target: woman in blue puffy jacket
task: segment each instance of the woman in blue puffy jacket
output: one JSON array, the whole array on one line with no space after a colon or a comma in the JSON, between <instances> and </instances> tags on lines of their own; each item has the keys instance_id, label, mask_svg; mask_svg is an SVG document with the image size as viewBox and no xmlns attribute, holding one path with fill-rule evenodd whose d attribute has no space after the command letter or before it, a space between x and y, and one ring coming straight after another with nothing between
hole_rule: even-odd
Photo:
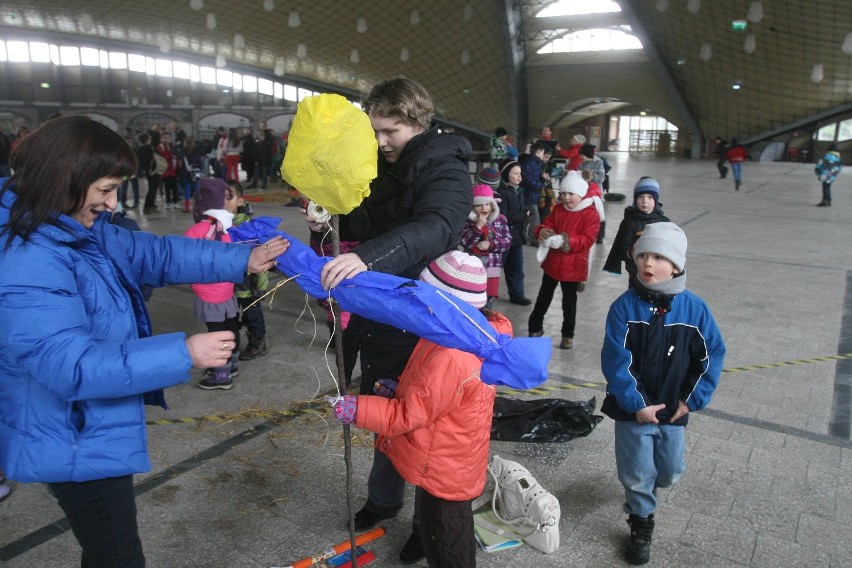
<instances>
[{"instance_id":1,"label":"woman in blue puffy jacket","mask_svg":"<svg viewBox=\"0 0 852 568\"><path fill-rule=\"evenodd\" d=\"M246 271L259 272L269 269L290 244L278 237L255 249L215 242L128 231L109 222L122 181L137 171L136 155L121 137L108 128L84 116L65 116L48 121L18 145L11 156L12 178L0 179L0 467L10 479L25 482L45 482L63 510L82 549L83 567L143 567L145 562L137 526L132 474L149 471L144 403L167 406L161 389L188 381L190 368L216 367L229 357L235 344L232 332L205 333L187 337L183 332L151 336L151 324L140 287L194 282L241 281Z\"/></svg>"}]
</instances>

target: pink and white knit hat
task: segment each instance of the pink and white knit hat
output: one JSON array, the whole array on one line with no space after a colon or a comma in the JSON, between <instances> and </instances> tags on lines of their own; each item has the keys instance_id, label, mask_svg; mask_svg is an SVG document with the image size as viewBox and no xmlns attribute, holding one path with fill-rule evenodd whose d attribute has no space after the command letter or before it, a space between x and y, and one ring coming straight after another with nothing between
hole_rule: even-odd
<instances>
[{"instance_id":1,"label":"pink and white knit hat","mask_svg":"<svg viewBox=\"0 0 852 568\"><path fill-rule=\"evenodd\" d=\"M420 274L420 280L430 284L437 288L448 292L477 308L485 306L487 299L486 289L487 281L486 269L480 260L468 254L458 251L449 251L430 263Z\"/></svg>"}]
</instances>

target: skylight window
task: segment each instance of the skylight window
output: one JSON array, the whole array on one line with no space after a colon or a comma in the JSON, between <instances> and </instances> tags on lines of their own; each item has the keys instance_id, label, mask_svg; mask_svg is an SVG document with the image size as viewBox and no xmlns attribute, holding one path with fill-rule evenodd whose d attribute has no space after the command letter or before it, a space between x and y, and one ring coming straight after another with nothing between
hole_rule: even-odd
<instances>
[{"instance_id":1,"label":"skylight window","mask_svg":"<svg viewBox=\"0 0 852 568\"><path fill-rule=\"evenodd\" d=\"M621 50L642 49L642 45L638 38L629 33L630 27L623 26L627 31L620 29L588 29L575 32L557 39L545 45L538 50L538 54Z\"/></svg>"},{"instance_id":2,"label":"skylight window","mask_svg":"<svg viewBox=\"0 0 852 568\"><path fill-rule=\"evenodd\" d=\"M559 0L540 11L535 17L545 17L566 16L603 13L621 12L621 9L617 2L613 1L591 0Z\"/></svg>"}]
</instances>

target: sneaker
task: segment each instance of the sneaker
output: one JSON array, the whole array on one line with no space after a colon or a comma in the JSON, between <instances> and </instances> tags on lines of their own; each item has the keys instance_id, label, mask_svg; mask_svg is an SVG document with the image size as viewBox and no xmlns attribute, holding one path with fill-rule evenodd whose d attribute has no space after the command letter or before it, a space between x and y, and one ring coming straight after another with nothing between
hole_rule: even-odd
<instances>
[{"instance_id":1,"label":"sneaker","mask_svg":"<svg viewBox=\"0 0 852 568\"><path fill-rule=\"evenodd\" d=\"M519 298L512 298L510 299L510 303L519 305L523 306L527 306L531 305L532 301L529 299L525 297L521 297Z\"/></svg>"},{"instance_id":2,"label":"sneaker","mask_svg":"<svg viewBox=\"0 0 852 568\"><path fill-rule=\"evenodd\" d=\"M586 288L586 286L585 282L579 282L577 286L577 292L580 293L584 292Z\"/></svg>"},{"instance_id":3,"label":"sneaker","mask_svg":"<svg viewBox=\"0 0 852 568\"><path fill-rule=\"evenodd\" d=\"M209 390L230 390L233 386L233 380L229 378L224 380L218 380L214 378L211 378L202 380L198 383L198 387L202 389Z\"/></svg>"},{"instance_id":4,"label":"sneaker","mask_svg":"<svg viewBox=\"0 0 852 568\"><path fill-rule=\"evenodd\" d=\"M571 349L573 346L573 338L567 337L563 337L560 343L559 348L562 349Z\"/></svg>"},{"instance_id":5,"label":"sneaker","mask_svg":"<svg viewBox=\"0 0 852 568\"><path fill-rule=\"evenodd\" d=\"M529 337L535 338L536 337L542 337L543 335L543 331L538 331L534 332L529 332Z\"/></svg>"},{"instance_id":6,"label":"sneaker","mask_svg":"<svg viewBox=\"0 0 852 568\"><path fill-rule=\"evenodd\" d=\"M247 348L241 351L239 357L239 361L248 361L267 354L268 350L265 341L262 340L259 344L249 344Z\"/></svg>"},{"instance_id":7,"label":"sneaker","mask_svg":"<svg viewBox=\"0 0 852 568\"><path fill-rule=\"evenodd\" d=\"M11 487L4 482L0 482L0 502L4 501L11 493Z\"/></svg>"},{"instance_id":8,"label":"sneaker","mask_svg":"<svg viewBox=\"0 0 852 568\"><path fill-rule=\"evenodd\" d=\"M208 368L204 370L203 375L204 379L208 379L213 377L215 372L215 368ZM230 373L229 378L233 379L239 375L239 370L233 367Z\"/></svg>"}]
</instances>

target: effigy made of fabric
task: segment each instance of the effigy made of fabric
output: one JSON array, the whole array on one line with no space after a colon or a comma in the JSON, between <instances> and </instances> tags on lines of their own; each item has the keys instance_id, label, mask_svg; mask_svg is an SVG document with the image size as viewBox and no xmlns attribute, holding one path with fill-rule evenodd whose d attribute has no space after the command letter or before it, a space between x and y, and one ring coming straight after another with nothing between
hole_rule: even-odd
<instances>
[{"instance_id":1,"label":"effigy made of fabric","mask_svg":"<svg viewBox=\"0 0 852 568\"><path fill-rule=\"evenodd\" d=\"M547 379L547 369L552 350L550 338L517 338L497 333L480 311L469 304L424 282L377 272L362 272L344 281L329 292L322 287L320 280L322 268L332 258L319 256L306 245L288 234L275 230L281 219L260 217L228 230L234 242L263 242L278 234L291 241L289 249L277 258L277 267L296 282L306 293L318 299L326 299L330 294L339 304L342 310L349 311L369 319L405 330L440 345L472 353L483 359L480 379L487 384L502 385L518 389L528 389L539 385Z\"/></svg>"},{"instance_id":2,"label":"effigy made of fabric","mask_svg":"<svg viewBox=\"0 0 852 568\"><path fill-rule=\"evenodd\" d=\"M299 104L289 135L288 144L281 169L282 177L297 190L332 214L346 214L359 205L370 192L370 183L377 175L378 144L368 116L344 97L332 93L304 98Z\"/></svg>"}]
</instances>

